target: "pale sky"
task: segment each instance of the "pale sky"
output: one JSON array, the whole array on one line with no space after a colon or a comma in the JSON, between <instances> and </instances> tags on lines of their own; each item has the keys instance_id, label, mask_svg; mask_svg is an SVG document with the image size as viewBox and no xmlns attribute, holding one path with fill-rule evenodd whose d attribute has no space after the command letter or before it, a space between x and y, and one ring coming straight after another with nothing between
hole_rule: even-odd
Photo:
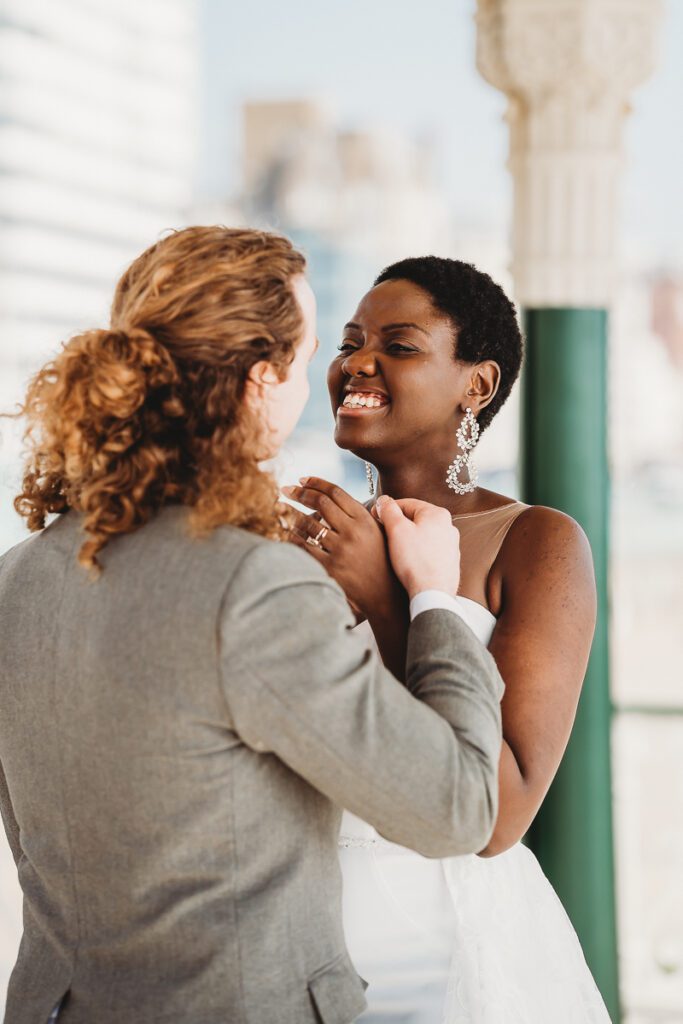
<instances>
[{"instance_id":1,"label":"pale sky","mask_svg":"<svg viewBox=\"0 0 683 1024\"><path fill-rule=\"evenodd\" d=\"M200 195L217 198L236 186L239 178L240 104L247 99L320 97L333 107L341 127L370 128L379 125L417 134L432 134L438 141L439 175L459 215L485 219L505 229L509 214L510 184L505 165L508 135L502 121L505 98L481 79L474 64L474 0L290 0L250 0L249 5L228 0L202 0L204 142L199 183ZM683 0L667 0L661 34L660 62L656 75L633 94L633 112L624 131L625 165L622 187L623 235L648 251L651 263L677 263L683 268L683 207L680 184L683 170Z\"/></svg>"}]
</instances>

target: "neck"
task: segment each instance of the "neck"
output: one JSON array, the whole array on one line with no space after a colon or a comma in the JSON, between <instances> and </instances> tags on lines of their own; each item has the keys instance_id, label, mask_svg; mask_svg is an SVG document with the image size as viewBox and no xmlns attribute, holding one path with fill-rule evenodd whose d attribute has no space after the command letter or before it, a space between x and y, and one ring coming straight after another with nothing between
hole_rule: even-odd
<instances>
[{"instance_id":1,"label":"neck","mask_svg":"<svg viewBox=\"0 0 683 1024\"><path fill-rule=\"evenodd\" d=\"M433 459L422 459L416 462L402 461L395 465L377 464L379 476L376 495L386 494L396 499L415 498L449 509L453 515L477 511L480 503L477 490L460 496L446 485L447 464L439 465L436 469Z\"/></svg>"}]
</instances>

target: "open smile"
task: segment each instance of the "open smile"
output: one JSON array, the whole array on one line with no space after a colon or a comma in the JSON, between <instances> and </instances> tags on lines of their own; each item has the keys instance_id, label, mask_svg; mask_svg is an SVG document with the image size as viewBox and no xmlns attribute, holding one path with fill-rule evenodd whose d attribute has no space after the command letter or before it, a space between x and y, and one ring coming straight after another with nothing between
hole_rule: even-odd
<instances>
[{"instance_id":1,"label":"open smile","mask_svg":"<svg viewBox=\"0 0 683 1024\"><path fill-rule=\"evenodd\" d=\"M390 398L384 393L375 389L353 389L347 388L342 402L338 408L338 413L345 415L364 415L371 414L390 405Z\"/></svg>"}]
</instances>

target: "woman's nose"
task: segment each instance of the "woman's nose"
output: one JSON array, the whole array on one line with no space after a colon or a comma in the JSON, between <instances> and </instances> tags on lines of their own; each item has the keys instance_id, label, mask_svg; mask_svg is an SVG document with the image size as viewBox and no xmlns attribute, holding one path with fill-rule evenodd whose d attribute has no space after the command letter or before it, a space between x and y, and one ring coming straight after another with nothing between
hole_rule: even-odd
<instances>
[{"instance_id":1,"label":"woman's nose","mask_svg":"<svg viewBox=\"0 0 683 1024\"><path fill-rule=\"evenodd\" d=\"M369 377L375 376L376 372L376 362L374 354L365 350L358 350L348 354L342 365L343 371L347 376L354 377L358 376Z\"/></svg>"}]
</instances>

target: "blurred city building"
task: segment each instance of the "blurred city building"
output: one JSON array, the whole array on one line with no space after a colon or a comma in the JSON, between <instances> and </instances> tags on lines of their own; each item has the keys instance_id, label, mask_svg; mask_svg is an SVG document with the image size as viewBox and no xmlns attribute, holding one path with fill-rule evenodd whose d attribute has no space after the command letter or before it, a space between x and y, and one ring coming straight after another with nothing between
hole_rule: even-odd
<instances>
[{"instance_id":1,"label":"blurred city building","mask_svg":"<svg viewBox=\"0 0 683 1024\"><path fill-rule=\"evenodd\" d=\"M165 229L180 226L190 203L195 172L197 87L196 16L194 0L125 0L115 5L105 0L62 0L58 5L35 0L0 0L0 355L0 411L12 411L23 395L26 378L78 329L106 324L114 284L126 264ZM4 839L0 844L0 1011L21 928L21 911L14 866ZM27 535L11 504L19 476L18 433L5 419L0 425L0 551Z\"/></svg>"},{"instance_id":2,"label":"blurred city building","mask_svg":"<svg viewBox=\"0 0 683 1024\"><path fill-rule=\"evenodd\" d=\"M683 853L679 820L683 814L681 650L680 623L683 591L683 371L656 330L653 315L658 303L658 280L640 258L625 265L614 311L610 348L610 423L612 466L611 693L616 712L612 729L619 943L622 995L626 1009L625 1024L681 1024L683 1019Z\"/></svg>"},{"instance_id":3,"label":"blurred city building","mask_svg":"<svg viewBox=\"0 0 683 1024\"><path fill-rule=\"evenodd\" d=\"M680 823L683 814L681 648L680 621L683 598L683 367L681 356L681 275L675 265L665 272L653 266L649 255L637 247L625 245L619 289L612 316L609 402L612 467L611 690L616 712L613 724L614 788L618 910L622 995L627 1012L625 1024L681 1024L683 1017L683 852Z\"/></svg>"},{"instance_id":4,"label":"blurred city building","mask_svg":"<svg viewBox=\"0 0 683 1024\"><path fill-rule=\"evenodd\" d=\"M683 494L683 480L674 481L675 467L683 465L683 281L671 274L654 273L638 252L625 254L621 270L619 287L613 312L610 345L610 367L611 447L614 475L620 479L635 475L647 477L649 484L657 490L674 488Z\"/></svg>"},{"instance_id":5,"label":"blurred city building","mask_svg":"<svg viewBox=\"0 0 683 1024\"><path fill-rule=\"evenodd\" d=\"M76 329L105 323L113 285L125 264L164 229L177 226L190 199L195 167L196 80L195 13L191 0L157 0L113 5L106 0L63 0L57 5L34 0L0 0L0 340L0 408L16 403L28 373ZM0 457L7 457L7 431L3 429L5 445Z\"/></svg>"}]
</instances>

